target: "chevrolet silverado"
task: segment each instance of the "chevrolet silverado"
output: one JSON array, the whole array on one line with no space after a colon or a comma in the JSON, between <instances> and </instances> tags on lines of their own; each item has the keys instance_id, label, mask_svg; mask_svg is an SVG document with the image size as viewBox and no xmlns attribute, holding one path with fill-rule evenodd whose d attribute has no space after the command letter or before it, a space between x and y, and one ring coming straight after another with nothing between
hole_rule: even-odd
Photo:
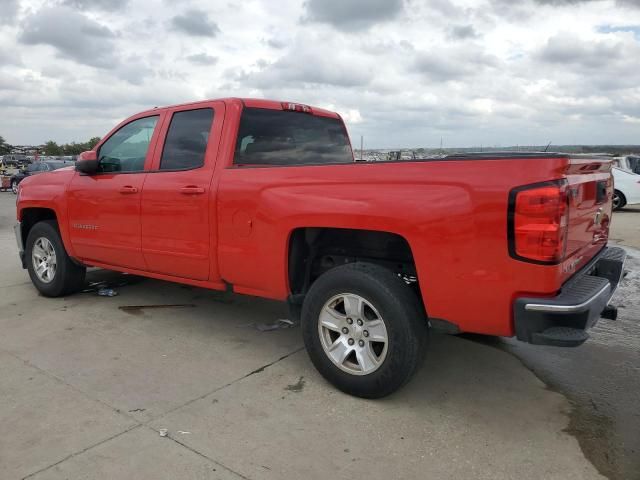
<instances>
[{"instance_id":1,"label":"chevrolet silverado","mask_svg":"<svg viewBox=\"0 0 640 480\"><path fill-rule=\"evenodd\" d=\"M408 381L426 353L430 328L517 338L538 345L576 346L588 339L588 330L600 317L615 318L616 309L608 303L623 273L624 250L607 245L614 193L610 159L549 153L486 153L397 162L355 162L345 125L338 114L301 104L263 100L230 98L157 108L131 116L113 129L92 151L82 153L74 168L66 168L27 178L18 186L16 232L21 260L38 292L47 297L65 296L83 289L86 267L92 266L212 289L287 301L293 316L299 318L306 350L318 371L339 389L360 397L375 398L390 394Z\"/></svg>"}]
</instances>

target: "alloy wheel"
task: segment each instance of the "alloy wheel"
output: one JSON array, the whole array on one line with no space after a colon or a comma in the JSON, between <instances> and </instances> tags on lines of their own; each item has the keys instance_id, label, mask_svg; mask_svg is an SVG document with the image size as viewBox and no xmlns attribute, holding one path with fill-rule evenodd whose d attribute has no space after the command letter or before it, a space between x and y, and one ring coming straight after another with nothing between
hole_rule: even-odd
<instances>
[{"instance_id":1,"label":"alloy wheel","mask_svg":"<svg viewBox=\"0 0 640 480\"><path fill-rule=\"evenodd\" d=\"M40 237L33 243L32 254L32 261L35 273L38 279L44 283L49 283L54 280L57 268L57 260L55 250L51 242L46 237Z\"/></svg>"},{"instance_id":2,"label":"alloy wheel","mask_svg":"<svg viewBox=\"0 0 640 480\"><path fill-rule=\"evenodd\" d=\"M341 370L354 375L367 375L377 370L383 363L387 354L389 340L385 322L375 307L363 297L352 293L343 293L331 297L322 308L318 321L318 328L323 349L328 358Z\"/></svg>"}]
</instances>

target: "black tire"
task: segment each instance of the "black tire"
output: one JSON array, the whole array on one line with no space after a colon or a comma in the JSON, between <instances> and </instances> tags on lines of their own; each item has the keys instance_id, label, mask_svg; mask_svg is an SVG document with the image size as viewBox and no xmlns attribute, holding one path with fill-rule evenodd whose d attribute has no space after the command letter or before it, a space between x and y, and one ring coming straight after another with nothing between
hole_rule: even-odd
<instances>
[{"instance_id":1,"label":"black tire","mask_svg":"<svg viewBox=\"0 0 640 480\"><path fill-rule=\"evenodd\" d=\"M626 198L622 192L618 190L614 190L613 205L613 211L617 211L625 207L627 203L627 202Z\"/></svg>"},{"instance_id":2,"label":"black tire","mask_svg":"<svg viewBox=\"0 0 640 480\"><path fill-rule=\"evenodd\" d=\"M18 182L15 180L14 179L11 183L11 188L13 193L16 194L17 194L18 190Z\"/></svg>"},{"instance_id":3,"label":"black tire","mask_svg":"<svg viewBox=\"0 0 640 480\"><path fill-rule=\"evenodd\" d=\"M86 268L73 262L67 253L62 242L56 221L51 220L47 220L36 223L29 232L25 247L25 259L29 275L35 287L43 296L50 297L58 297L68 295L77 292L83 288L85 279ZM35 271L32 256L34 244L41 237L46 238L52 245L55 252L57 267L52 280L48 283L44 282L38 278Z\"/></svg>"},{"instance_id":4,"label":"black tire","mask_svg":"<svg viewBox=\"0 0 640 480\"><path fill-rule=\"evenodd\" d=\"M353 263L334 268L323 274L312 284L303 304L301 324L305 346L313 364L323 377L343 392L363 398L379 398L389 395L404 385L411 377L421 363L426 351L428 336L428 324L426 314L420 300L405 282L388 269L370 263ZM368 374L358 375L346 372L336 366L323 349L318 326L320 312L329 299L343 293L351 293L361 297L374 306L384 320L388 337L388 349L383 362L377 369Z\"/></svg>"}]
</instances>

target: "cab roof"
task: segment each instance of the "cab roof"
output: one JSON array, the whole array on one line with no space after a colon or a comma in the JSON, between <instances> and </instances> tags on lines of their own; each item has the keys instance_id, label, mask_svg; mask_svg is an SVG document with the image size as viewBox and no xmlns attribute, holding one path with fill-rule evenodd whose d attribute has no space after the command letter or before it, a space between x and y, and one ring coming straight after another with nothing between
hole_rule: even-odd
<instances>
[{"instance_id":1,"label":"cab roof","mask_svg":"<svg viewBox=\"0 0 640 480\"><path fill-rule=\"evenodd\" d=\"M280 110L284 110L284 105L292 104L299 105L304 105L310 107L313 114L319 114L323 116L340 119L342 119L338 113L324 109L300 103L294 102L275 100L251 98L246 98L229 97L225 98L210 99L152 108L142 113L150 113L188 106L196 107L207 104L213 101L221 101L228 105L236 104L244 107Z\"/></svg>"}]
</instances>

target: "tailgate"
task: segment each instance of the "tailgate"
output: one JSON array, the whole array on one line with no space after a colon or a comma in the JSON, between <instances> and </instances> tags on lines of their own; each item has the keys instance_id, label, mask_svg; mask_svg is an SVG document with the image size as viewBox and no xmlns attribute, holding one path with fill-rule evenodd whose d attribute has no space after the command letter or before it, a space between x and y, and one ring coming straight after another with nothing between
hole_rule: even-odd
<instances>
[{"instance_id":1,"label":"tailgate","mask_svg":"<svg viewBox=\"0 0 640 480\"><path fill-rule=\"evenodd\" d=\"M611 174L612 162L609 158L587 157L572 157L566 171L566 178L568 183L569 219L569 226L567 236L567 249L562 271L565 280L586 263L607 243L612 210L613 183Z\"/></svg>"}]
</instances>

